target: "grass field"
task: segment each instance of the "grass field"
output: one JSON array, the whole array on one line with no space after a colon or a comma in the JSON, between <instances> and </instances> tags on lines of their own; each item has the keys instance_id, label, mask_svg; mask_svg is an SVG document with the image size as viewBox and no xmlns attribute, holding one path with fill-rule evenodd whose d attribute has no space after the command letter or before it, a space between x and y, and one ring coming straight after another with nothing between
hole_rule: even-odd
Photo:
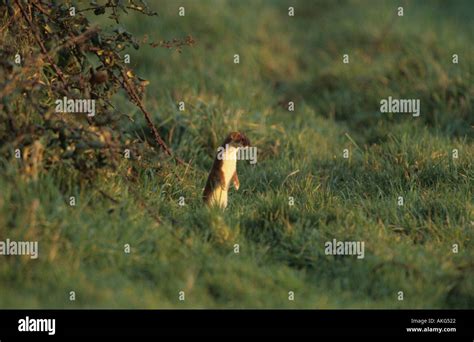
<instances>
[{"instance_id":1,"label":"grass field","mask_svg":"<svg viewBox=\"0 0 474 342\"><path fill-rule=\"evenodd\" d=\"M156 149L155 157L145 163L125 159L117 169L99 173L93 185L81 183L81 176L59 168L39 175L38 181L25 181L13 159L0 161L0 239L39 240L39 259L3 257L0 262L0 308L444 308L474 308L474 78L473 1L402 1L404 17L396 16L401 1L213 1L149 2L159 17L127 16L123 26L138 36L148 35L151 40L181 38L191 34L197 44L178 51L146 47L130 52L137 74L151 81L145 101L163 137L177 155L191 163L192 169L177 165ZM232 129L244 131L258 150L258 163L239 162L240 191L231 191L229 207L224 211L203 208L201 194L217 147ZM380 114L380 100L388 97L421 99L421 115ZM365 241L365 258L325 255L324 243L333 239ZM120 110L136 119L123 128L133 137L149 134L139 112L117 95ZM123 176L133 164L139 181L132 183ZM77 206L69 206L68 196L77 196ZM289 100L295 103L294 113L284 107ZM185 6L186 16L178 17L178 6ZM288 6L295 6L295 17L287 16ZM452 54L459 54L459 64L452 64ZM185 111L178 111L178 101L185 101ZM342 62L343 53L351 56L348 65ZM124 253L124 244L131 244L131 254ZM76 301L70 301L70 291L76 291ZM240 64L234 64L234 54L240 55ZM288 300L288 291L294 291L294 301ZM180 290L185 292L185 301L179 301ZM234 244L240 245L240 253L234 253ZM453 159L453 149L458 149L459 157ZM343 158L343 149L348 149L349 158ZM453 244L459 245L458 253L453 253ZM401 195L405 205L396 203ZM186 205L178 205L182 196Z\"/></svg>"}]
</instances>

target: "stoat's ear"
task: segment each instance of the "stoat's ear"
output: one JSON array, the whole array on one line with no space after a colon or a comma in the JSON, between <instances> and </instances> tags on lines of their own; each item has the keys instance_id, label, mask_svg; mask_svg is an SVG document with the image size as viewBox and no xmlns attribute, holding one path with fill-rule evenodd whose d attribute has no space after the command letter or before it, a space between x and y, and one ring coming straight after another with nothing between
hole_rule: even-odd
<instances>
[{"instance_id":1,"label":"stoat's ear","mask_svg":"<svg viewBox=\"0 0 474 342\"><path fill-rule=\"evenodd\" d=\"M240 132L231 132L229 135L231 141L239 142L237 141L239 141L241 136Z\"/></svg>"},{"instance_id":2,"label":"stoat's ear","mask_svg":"<svg viewBox=\"0 0 474 342\"><path fill-rule=\"evenodd\" d=\"M226 140L227 144L228 143L232 142L239 145L243 147L250 146L250 142L249 140L243 133L239 132L231 132L228 136Z\"/></svg>"}]
</instances>

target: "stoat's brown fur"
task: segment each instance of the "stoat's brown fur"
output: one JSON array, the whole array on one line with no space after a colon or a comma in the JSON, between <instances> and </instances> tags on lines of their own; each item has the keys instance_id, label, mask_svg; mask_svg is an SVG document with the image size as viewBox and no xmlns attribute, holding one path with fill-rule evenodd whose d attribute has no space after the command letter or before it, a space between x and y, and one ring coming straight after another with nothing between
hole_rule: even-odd
<instances>
[{"instance_id":1,"label":"stoat's brown fur","mask_svg":"<svg viewBox=\"0 0 474 342\"><path fill-rule=\"evenodd\" d=\"M223 208L227 207L228 190L232 181L236 190L238 190L240 185L237 173L236 164L237 160L234 158L240 147L246 147L250 145L250 142L244 134L239 132L233 132L229 134L220 147L227 150L224 154L223 158L219 158L219 152L216 156L207 180L203 195L204 202L208 205L217 205Z\"/></svg>"}]
</instances>

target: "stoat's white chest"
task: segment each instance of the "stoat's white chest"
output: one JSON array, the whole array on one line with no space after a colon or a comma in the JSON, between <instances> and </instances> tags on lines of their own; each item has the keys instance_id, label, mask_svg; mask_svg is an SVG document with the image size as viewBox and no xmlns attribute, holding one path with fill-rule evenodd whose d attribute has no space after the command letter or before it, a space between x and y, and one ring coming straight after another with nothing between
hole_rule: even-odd
<instances>
[{"instance_id":1,"label":"stoat's white chest","mask_svg":"<svg viewBox=\"0 0 474 342\"><path fill-rule=\"evenodd\" d=\"M236 171L237 157L238 148L234 147L227 146L227 148L220 157L222 161L221 168L221 172L223 173L225 182L224 187L218 186L214 188L210 202L214 204L218 204L220 207L225 208L227 207L228 194L228 190L233 176Z\"/></svg>"},{"instance_id":2,"label":"stoat's white chest","mask_svg":"<svg viewBox=\"0 0 474 342\"><path fill-rule=\"evenodd\" d=\"M221 169L224 175L225 181L225 188L228 189L233 176L236 170L238 148L234 147L228 147L226 151L223 154L222 162L222 166Z\"/></svg>"}]
</instances>

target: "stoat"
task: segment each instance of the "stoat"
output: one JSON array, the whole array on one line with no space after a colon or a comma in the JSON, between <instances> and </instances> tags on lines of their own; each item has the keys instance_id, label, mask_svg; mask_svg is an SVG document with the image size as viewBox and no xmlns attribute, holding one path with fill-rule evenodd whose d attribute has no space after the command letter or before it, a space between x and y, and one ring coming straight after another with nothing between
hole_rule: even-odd
<instances>
[{"instance_id":1,"label":"stoat","mask_svg":"<svg viewBox=\"0 0 474 342\"><path fill-rule=\"evenodd\" d=\"M208 205L217 205L223 208L227 207L228 190L232 181L236 190L238 190L240 185L236 169L237 159L237 155L239 148L250 146L250 141L242 132L231 132L227 137L219 148L207 180L203 195L204 202Z\"/></svg>"}]
</instances>

